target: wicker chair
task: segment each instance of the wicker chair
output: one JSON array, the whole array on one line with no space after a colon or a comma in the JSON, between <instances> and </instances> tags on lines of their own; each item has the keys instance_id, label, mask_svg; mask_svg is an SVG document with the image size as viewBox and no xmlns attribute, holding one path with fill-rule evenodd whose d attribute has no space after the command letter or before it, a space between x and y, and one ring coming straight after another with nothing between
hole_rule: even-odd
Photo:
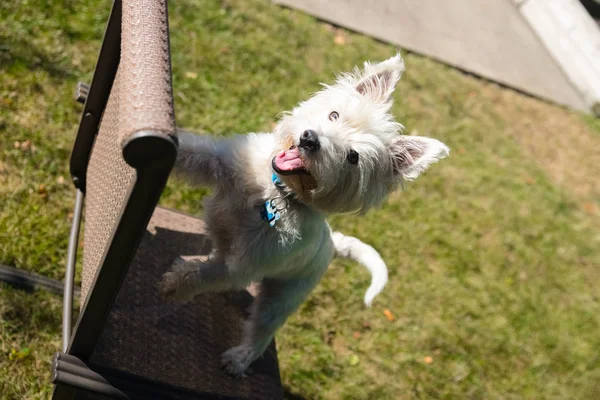
<instances>
[{"instance_id":1,"label":"wicker chair","mask_svg":"<svg viewBox=\"0 0 600 400\"><path fill-rule=\"evenodd\" d=\"M54 354L52 380L55 385L53 399L117 398L122 399L277 399L283 397L274 343L253 367L252 374L242 380L228 376L219 366L220 354L238 342L245 310L251 299L248 293L200 296L187 305L169 305L160 301L157 290L159 279L178 255L200 255L209 251L202 220L156 206L176 157L178 142L175 126L171 80L167 0L115 0L91 86L80 86L80 96L85 104L70 163L71 172L77 191L73 225L71 232L65 286L63 334L63 351ZM72 331L73 280L80 221L85 197L85 217L81 309L76 325Z\"/></svg>"}]
</instances>

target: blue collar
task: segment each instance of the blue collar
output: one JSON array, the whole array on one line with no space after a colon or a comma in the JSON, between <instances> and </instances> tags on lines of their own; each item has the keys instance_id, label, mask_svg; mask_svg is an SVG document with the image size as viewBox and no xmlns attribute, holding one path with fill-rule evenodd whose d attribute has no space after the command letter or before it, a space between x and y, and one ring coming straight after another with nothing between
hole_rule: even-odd
<instances>
[{"instance_id":1,"label":"blue collar","mask_svg":"<svg viewBox=\"0 0 600 400\"><path fill-rule=\"evenodd\" d=\"M280 179L274 171L272 174L272 181L275 186L279 189L281 190L285 190L286 186L285 185Z\"/></svg>"}]
</instances>

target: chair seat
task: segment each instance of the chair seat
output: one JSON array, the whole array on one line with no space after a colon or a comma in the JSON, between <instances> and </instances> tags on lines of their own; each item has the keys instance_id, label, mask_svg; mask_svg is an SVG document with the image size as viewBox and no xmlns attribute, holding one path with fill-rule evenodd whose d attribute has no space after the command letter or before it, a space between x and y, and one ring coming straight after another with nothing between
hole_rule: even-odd
<instances>
[{"instance_id":1,"label":"chair seat","mask_svg":"<svg viewBox=\"0 0 600 400\"><path fill-rule=\"evenodd\" d=\"M162 275L177 256L197 256L209 254L210 244L204 233L204 224L201 219L158 207L155 211L133 261L90 361L91 367L132 398L198 398L278 399L283 397L274 342L263 357L251 366L251 371L246 378L235 378L228 375L220 368L220 354L239 343L243 319L252 298L248 292L202 295L186 305L164 304L158 294L158 284Z\"/></svg>"}]
</instances>

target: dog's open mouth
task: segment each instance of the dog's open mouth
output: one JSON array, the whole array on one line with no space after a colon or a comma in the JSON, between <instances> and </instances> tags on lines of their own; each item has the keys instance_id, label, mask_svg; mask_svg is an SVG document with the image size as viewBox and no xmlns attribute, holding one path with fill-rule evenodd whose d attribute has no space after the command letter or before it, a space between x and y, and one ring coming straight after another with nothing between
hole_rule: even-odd
<instances>
[{"instance_id":1,"label":"dog's open mouth","mask_svg":"<svg viewBox=\"0 0 600 400\"><path fill-rule=\"evenodd\" d=\"M310 175L305 166L304 162L300 156L299 150L296 146L292 146L289 150L283 150L273 158L272 162L272 166L275 171L279 174L283 175L306 174Z\"/></svg>"}]
</instances>

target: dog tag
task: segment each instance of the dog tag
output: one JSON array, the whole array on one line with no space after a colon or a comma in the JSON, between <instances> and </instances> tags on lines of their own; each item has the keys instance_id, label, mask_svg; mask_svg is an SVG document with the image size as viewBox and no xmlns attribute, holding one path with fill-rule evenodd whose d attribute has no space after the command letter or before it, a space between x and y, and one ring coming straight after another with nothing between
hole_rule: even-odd
<instances>
[{"instance_id":1,"label":"dog tag","mask_svg":"<svg viewBox=\"0 0 600 400\"><path fill-rule=\"evenodd\" d=\"M276 223L281 217L280 213L274 205L274 200L269 200L264 203L260 213L263 220L268 221L270 226L273 227Z\"/></svg>"}]
</instances>

